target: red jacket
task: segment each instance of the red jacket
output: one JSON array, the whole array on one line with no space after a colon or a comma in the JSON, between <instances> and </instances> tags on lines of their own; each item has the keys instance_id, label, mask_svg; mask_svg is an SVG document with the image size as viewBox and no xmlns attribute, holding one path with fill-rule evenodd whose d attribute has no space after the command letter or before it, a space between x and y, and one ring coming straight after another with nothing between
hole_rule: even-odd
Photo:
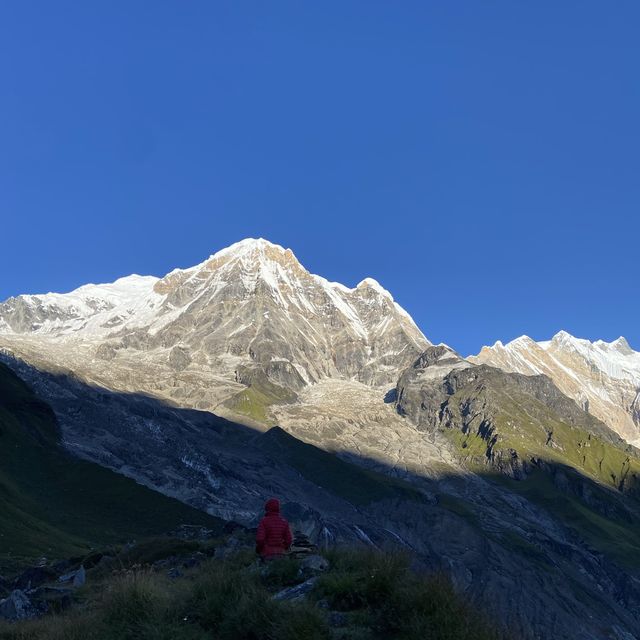
<instances>
[{"instance_id":1,"label":"red jacket","mask_svg":"<svg viewBox=\"0 0 640 640\"><path fill-rule=\"evenodd\" d=\"M259 523L256 539L256 551L264 558L271 556L282 555L290 548L292 541L292 534L287 520L280 515L280 504L278 500L274 499L269 499L265 506L265 515Z\"/></svg>"}]
</instances>

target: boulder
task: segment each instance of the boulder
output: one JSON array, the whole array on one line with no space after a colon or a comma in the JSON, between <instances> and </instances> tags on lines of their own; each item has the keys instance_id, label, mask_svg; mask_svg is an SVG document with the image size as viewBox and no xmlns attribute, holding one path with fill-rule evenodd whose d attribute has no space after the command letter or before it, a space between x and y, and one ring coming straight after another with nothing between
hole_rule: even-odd
<instances>
[{"instance_id":1,"label":"boulder","mask_svg":"<svg viewBox=\"0 0 640 640\"><path fill-rule=\"evenodd\" d=\"M307 594L311 592L315 585L318 579L317 577L313 577L298 585L287 588L275 594L272 598L273 600L294 602L299 601L305 598Z\"/></svg>"},{"instance_id":2,"label":"boulder","mask_svg":"<svg viewBox=\"0 0 640 640\"><path fill-rule=\"evenodd\" d=\"M300 571L314 574L324 572L328 570L330 565L328 560L322 556L315 554L305 557L300 564Z\"/></svg>"},{"instance_id":3,"label":"boulder","mask_svg":"<svg viewBox=\"0 0 640 640\"><path fill-rule=\"evenodd\" d=\"M0 618L13 621L34 618L40 613L23 591L18 589L11 592L8 598L0 601Z\"/></svg>"},{"instance_id":4,"label":"boulder","mask_svg":"<svg viewBox=\"0 0 640 640\"><path fill-rule=\"evenodd\" d=\"M62 575L58 577L58 583L67 583L71 582L74 587L79 587L84 585L86 581L86 570L82 564L78 569L69 572Z\"/></svg>"},{"instance_id":5,"label":"boulder","mask_svg":"<svg viewBox=\"0 0 640 640\"><path fill-rule=\"evenodd\" d=\"M73 587L80 587L84 585L86 581L86 571L84 567L85 566L81 566L76 573L73 579Z\"/></svg>"}]
</instances>

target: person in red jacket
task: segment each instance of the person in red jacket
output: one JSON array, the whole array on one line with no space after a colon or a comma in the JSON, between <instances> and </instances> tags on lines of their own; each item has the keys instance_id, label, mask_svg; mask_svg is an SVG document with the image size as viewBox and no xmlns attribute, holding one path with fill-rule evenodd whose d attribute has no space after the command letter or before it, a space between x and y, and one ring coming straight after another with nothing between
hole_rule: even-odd
<instances>
[{"instance_id":1,"label":"person in red jacket","mask_svg":"<svg viewBox=\"0 0 640 640\"><path fill-rule=\"evenodd\" d=\"M260 522L258 528L256 536L256 552L265 560L284 555L292 545L292 535L288 521L280 515L280 503L277 499L273 498L267 501L265 505L265 515Z\"/></svg>"}]
</instances>

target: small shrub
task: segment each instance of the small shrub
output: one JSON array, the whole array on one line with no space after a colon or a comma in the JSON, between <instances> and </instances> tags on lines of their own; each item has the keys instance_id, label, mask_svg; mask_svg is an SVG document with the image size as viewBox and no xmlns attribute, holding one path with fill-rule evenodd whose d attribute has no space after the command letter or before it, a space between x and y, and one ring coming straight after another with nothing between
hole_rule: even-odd
<instances>
[{"instance_id":1,"label":"small shrub","mask_svg":"<svg viewBox=\"0 0 640 640\"><path fill-rule=\"evenodd\" d=\"M366 607L367 603L364 591L362 578L345 571L328 573L321 577L318 583L316 591L319 597L325 597L332 609L339 611L350 611Z\"/></svg>"},{"instance_id":2,"label":"small shrub","mask_svg":"<svg viewBox=\"0 0 640 640\"><path fill-rule=\"evenodd\" d=\"M217 629L238 609L260 608L269 598L269 594L254 575L238 571L225 562L214 562L204 565L203 570L194 584L192 592L186 606L204 628L212 630Z\"/></svg>"},{"instance_id":3,"label":"small shrub","mask_svg":"<svg viewBox=\"0 0 640 640\"><path fill-rule=\"evenodd\" d=\"M397 586L407 572L408 558L403 554L386 554L364 549L355 549L332 554L332 564L335 570L321 577L318 586L318 592L329 601L332 608L339 611L350 611L369 606L376 607L386 604Z\"/></svg>"},{"instance_id":4,"label":"small shrub","mask_svg":"<svg viewBox=\"0 0 640 640\"><path fill-rule=\"evenodd\" d=\"M121 640L137 640L142 637L142 632L145 627L157 620L164 621L168 602L167 594L160 585L160 578L148 572L141 572L122 575L115 578L106 591L102 607L103 619L109 630L116 634L120 634Z\"/></svg>"}]
</instances>

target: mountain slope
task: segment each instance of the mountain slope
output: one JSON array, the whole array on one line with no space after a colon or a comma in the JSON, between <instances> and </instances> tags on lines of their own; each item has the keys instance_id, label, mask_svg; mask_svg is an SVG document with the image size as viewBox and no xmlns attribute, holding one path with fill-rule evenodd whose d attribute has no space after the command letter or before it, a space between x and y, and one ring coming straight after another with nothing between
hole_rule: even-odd
<instances>
[{"instance_id":1,"label":"mountain slope","mask_svg":"<svg viewBox=\"0 0 640 640\"><path fill-rule=\"evenodd\" d=\"M54 414L48 405L36 398L30 389L4 365L0 364L0 563L17 556L53 555L58 556L77 553L91 544L130 539L134 536L166 533L181 524L198 524L215 529L221 528L221 521L148 489L127 478L94 464L71 457L60 445L60 435Z\"/></svg>"},{"instance_id":2,"label":"mountain slope","mask_svg":"<svg viewBox=\"0 0 640 640\"><path fill-rule=\"evenodd\" d=\"M307 272L290 251L263 240L249 239L224 249L192 268L174 270L163 278L131 276L107 285L88 285L68 294L20 296L0 304L0 345L43 369L52 364L74 370L76 375L113 389L150 393L192 408L246 413L264 423L271 399L252 391L250 401L238 396L247 388L237 370L245 369L245 378L260 376L292 393L308 384L327 378L354 379L373 386L394 384L400 370L430 344L412 321L375 280L365 279L353 290Z\"/></svg>"},{"instance_id":3,"label":"mountain slope","mask_svg":"<svg viewBox=\"0 0 640 640\"><path fill-rule=\"evenodd\" d=\"M637 566L640 555L640 451L632 447L600 421L585 412L559 391L549 378L510 373L485 365L470 365L446 347L431 347L401 376L398 386L397 411L416 422L423 430L444 432L465 464L481 473L492 472L512 489L550 508L556 517L572 525L596 547L623 561ZM562 503L565 509L556 509Z\"/></svg>"},{"instance_id":4,"label":"mountain slope","mask_svg":"<svg viewBox=\"0 0 640 640\"><path fill-rule=\"evenodd\" d=\"M477 356L468 358L472 362L493 365L508 371L531 375L545 374L551 378L560 390L631 443L640 443L640 353L632 350L623 337L609 343L601 341L592 342L576 338L561 330L551 341L537 342L525 336L504 345L498 341L493 347L484 347Z\"/></svg>"}]
</instances>

